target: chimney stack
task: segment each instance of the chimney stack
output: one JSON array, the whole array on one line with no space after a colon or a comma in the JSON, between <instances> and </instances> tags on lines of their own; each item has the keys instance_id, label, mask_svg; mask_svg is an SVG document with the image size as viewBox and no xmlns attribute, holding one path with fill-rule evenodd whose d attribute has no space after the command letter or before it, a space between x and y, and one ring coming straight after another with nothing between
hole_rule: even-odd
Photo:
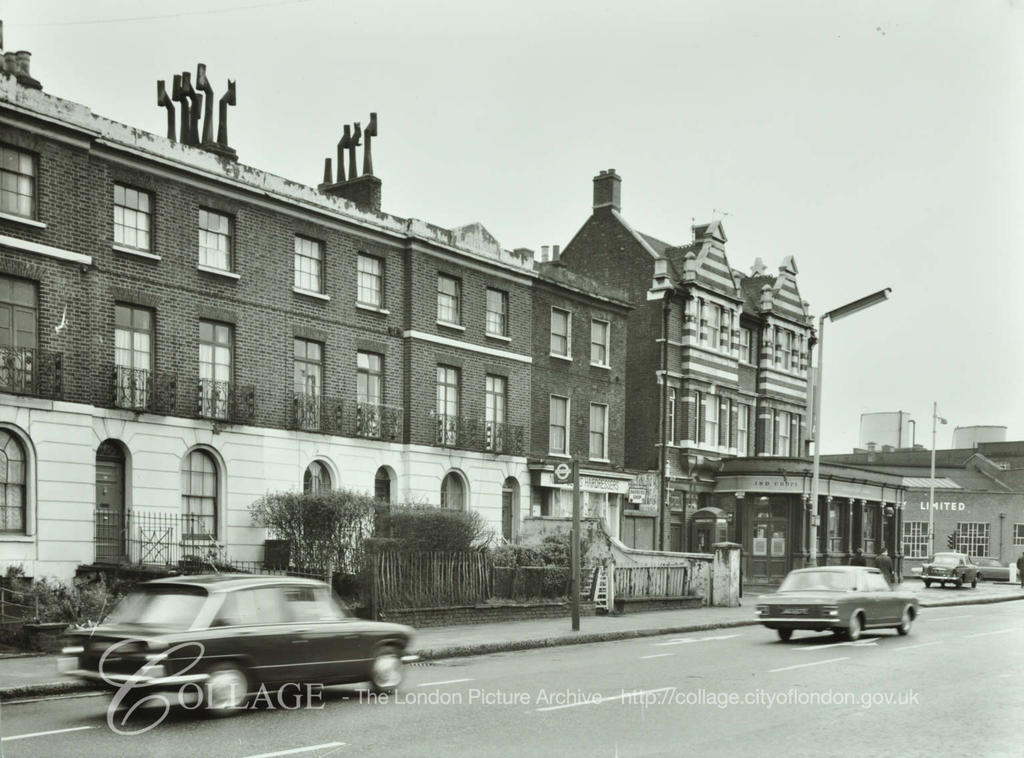
<instances>
[{"instance_id":1,"label":"chimney stack","mask_svg":"<svg viewBox=\"0 0 1024 758\"><path fill-rule=\"evenodd\" d=\"M31 52L23 50L15 52L11 51L3 52L3 34L2 21L0 21L0 72L15 77L18 83L22 86L33 89L42 89L41 83L30 75Z\"/></svg>"},{"instance_id":2,"label":"chimney stack","mask_svg":"<svg viewBox=\"0 0 1024 758\"><path fill-rule=\"evenodd\" d=\"M552 245L552 261L558 261L560 257L560 245Z\"/></svg>"},{"instance_id":3,"label":"chimney stack","mask_svg":"<svg viewBox=\"0 0 1024 758\"><path fill-rule=\"evenodd\" d=\"M207 77L205 64L199 63L197 67L195 89L191 81L191 75L188 71L174 75L171 94L167 95L165 80L157 80L158 106L166 108L168 122L167 133L169 140L174 140L174 102L180 105L180 144L198 147L232 161L237 160L237 152L228 145L227 118L227 107L237 104L235 81L228 80L227 88L219 103L219 122L216 140L213 136L213 89ZM200 132L200 120L203 125Z\"/></svg>"},{"instance_id":4,"label":"chimney stack","mask_svg":"<svg viewBox=\"0 0 1024 758\"><path fill-rule=\"evenodd\" d=\"M542 245L540 249L540 262L547 262L551 260L550 256L549 247L548 245Z\"/></svg>"},{"instance_id":5,"label":"chimney stack","mask_svg":"<svg viewBox=\"0 0 1024 758\"><path fill-rule=\"evenodd\" d=\"M601 170L599 174L593 178L594 187L593 198L593 209L608 207L616 211L621 210L621 179L614 169Z\"/></svg>"},{"instance_id":6,"label":"chimney stack","mask_svg":"<svg viewBox=\"0 0 1024 758\"><path fill-rule=\"evenodd\" d=\"M358 121L353 125L344 125L343 135L337 146L337 168L336 181L331 181L330 158L325 161L324 181L318 185L318 190L327 195L346 199L365 209L380 211L381 205L381 180L373 174L373 169L371 149L372 139L378 135L378 124L376 112L370 114L369 125L363 130ZM360 139L363 139L363 175L359 175L355 149L360 146ZM348 169L346 178L346 162Z\"/></svg>"}]
</instances>

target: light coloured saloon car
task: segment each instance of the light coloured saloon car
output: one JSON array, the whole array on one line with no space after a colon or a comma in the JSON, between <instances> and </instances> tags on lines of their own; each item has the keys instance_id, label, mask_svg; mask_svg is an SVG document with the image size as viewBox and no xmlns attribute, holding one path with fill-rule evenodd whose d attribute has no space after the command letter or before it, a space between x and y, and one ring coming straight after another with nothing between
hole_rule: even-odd
<instances>
[{"instance_id":1,"label":"light coloured saloon car","mask_svg":"<svg viewBox=\"0 0 1024 758\"><path fill-rule=\"evenodd\" d=\"M901 635L908 634L919 610L919 602L912 592L893 589L877 568L853 566L831 566L825 567L798 569L790 572L775 593L759 596L756 608L758 620L766 627L776 630L781 640L788 641L795 630L826 631L844 635L851 640L858 640L865 629L894 628Z\"/></svg>"}]
</instances>

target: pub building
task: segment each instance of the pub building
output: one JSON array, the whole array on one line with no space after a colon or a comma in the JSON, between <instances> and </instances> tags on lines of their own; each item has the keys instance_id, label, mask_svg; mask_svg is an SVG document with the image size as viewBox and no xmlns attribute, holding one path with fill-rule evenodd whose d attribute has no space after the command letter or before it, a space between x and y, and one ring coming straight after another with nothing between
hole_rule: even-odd
<instances>
[{"instance_id":1,"label":"pub building","mask_svg":"<svg viewBox=\"0 0 1024 758\"><path fill-rule=\"evenodd\" d=\"M809 565L813 461L806 458L758 458L725 459L717 476L709 505L695 512L690 519L692 549L701 552L724 537L742 545L742 570L744 584L777 584L791 570ZM887 547L898 572L900 563L900 531L907 491L900 476L852 466L821 463L819 476L817 565L848 565L855 548L861 547L869 565L883 546Z\"/></svg>"}]
</instances>

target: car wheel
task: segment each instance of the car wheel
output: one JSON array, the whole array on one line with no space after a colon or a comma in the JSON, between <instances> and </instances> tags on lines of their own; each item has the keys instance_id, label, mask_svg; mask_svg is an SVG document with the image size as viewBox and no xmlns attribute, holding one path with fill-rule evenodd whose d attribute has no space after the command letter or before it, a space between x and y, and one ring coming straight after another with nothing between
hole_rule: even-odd
<instances>
[{"instance_id":1,"label":"car wheel","mask_svg":"<svg viewBox=\"0 0 1024 758\"><path fill-rule=\"evenodd\" d=\"M908 634L912 625L914 617L914 613L910 606L907 606L904 610L901 619L901 623L897 628L898 634L904 636Z\"/></svg>"},{"instance_id":2,"label":"car wheel","mask_svg":"<svg viewBox=\"0 0 1024 758\"><path fill-rule=\"evenodd\" d=\"M777 633L780 639L784 642L788 641L792 638L793 630L791 629L777 629Z\"/></svg>"},{"instance_id":3,"label":"car wheel","mask_svg":"<svg viewBox=\"0 0 1024 758\"><path fill-rule=\"evenodd\" d=\"M385 693L394 691L403 680L403 665L397 649L391 647L387 647L380 650L374 659L371 670L370 684L373 691L377 693Z\"/></svg>"},{"instance_id":4,"label":"car wheel","mask_svg":"<svg viewBox=\"0 0 1024 758\"><path fill-rule=\"evenodd\" d=\"M851 641L855 641L860 639L862 628L861 618L859 612L855 612L851 616L846 629L846 637Z\"/></svg>"},{"instance_id":5,"label":"car wheel","mask_svg":"<svg viewBox=\"0 0 1024 758\"><path fill-rule=\"evenodd\" d=\"M212 717L222 717L232 715L246 702L249 686L248 675L239 665L232 663L222 663L210 668L203 690L205 713Z\"/></svg>"},{"instance_id":6,"label":"car wheel","mask_svg":"<svg viewBox=\"0 0 1024 758\"><path fill-rule=\"evenodd\" d=\"M925 588L930 588L931 586L931 581L925 580L924 583Z\"/></svg>"},{"instance_id":7,"label":"car wheel","mask_svg":"<svg viewBox=\"0 0 1024 758\"><path fill-rule=\"evenodd\" d=\"M959 577L955 580L954 584L954 588L958 589L962 588L963 582L963 577Z\"/></svg>"}]
</instances>

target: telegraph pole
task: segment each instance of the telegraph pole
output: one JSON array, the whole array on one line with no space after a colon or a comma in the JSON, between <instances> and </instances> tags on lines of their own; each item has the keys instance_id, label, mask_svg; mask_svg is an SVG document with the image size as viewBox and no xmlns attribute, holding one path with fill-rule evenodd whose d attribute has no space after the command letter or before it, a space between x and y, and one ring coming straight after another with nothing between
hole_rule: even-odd
<instances>
[{"instance_id":1,"label":"telegraph pole","mask_svg":"<svg viewBox=\"0 0 1024 758\"><path fill-rule=\"evenodd\" d=\"M581 526L581 498L579 468L579 461L574 456L572 465L573 487L573 510L571 540L571 597L572 631L580 631L580 598L581 576L580 536Z\"/></svg>"}]
</instances>

